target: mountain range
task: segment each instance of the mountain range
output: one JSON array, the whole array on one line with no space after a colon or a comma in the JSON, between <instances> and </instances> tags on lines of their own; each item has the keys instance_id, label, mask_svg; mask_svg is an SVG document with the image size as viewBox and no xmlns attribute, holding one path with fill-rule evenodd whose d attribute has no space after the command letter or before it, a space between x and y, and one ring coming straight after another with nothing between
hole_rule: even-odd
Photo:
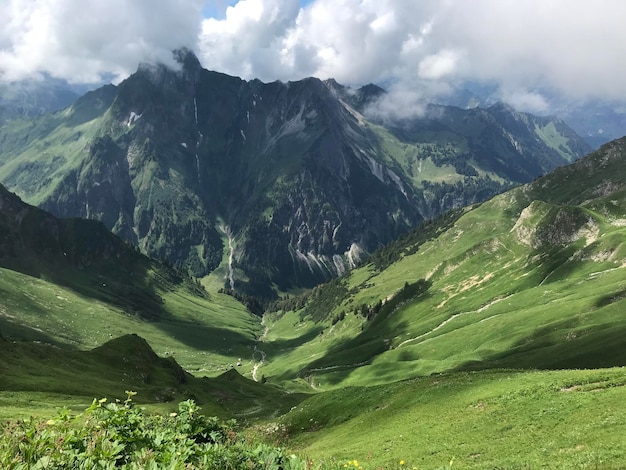
<instances>
[{"instance_id":1,"label":"mountain range","mask_svg":"<svg viewBox=\"0 0 626 470\"><path fill-rule=\"evenodd\" d=\"M125 82L88 93L65 110L33 120L11 121L0 130L0 175L19 196L0 187L0 416L48 415L53 405L76 407L102 394L123 399L125 390L138 390L138 401L171 413L173 400L195 398L209 413L241 419L246 432L324 462L390 468L409 466L483 468L553 465L561 468L619 466L625 461L623 404L626 388L625 322L626 138L614 141L578 160L583 144L560 123L515 112L502 105L470 110L432 105L421 118L391 122L367 116L367 108L386 94L374 85L353 91L331 81L308 80L288 84L248 82L201 69L191 55L180 53L181 70L145 65ZM232 285L271 296L271 290L306 285L340 272L339 265L349 272L310 289L274 300L261 319L219 288ZM345 235L341 223L360 235L361 261L341 251L318 254ZM216 251L211 265L202 244L183 245L194 233ZM202 274L219 266L200 283L171 264ZM191 247L202 264L188 263ZM140 251L153 253L165 261L149 258Z\"/></svg>"},{"instance_id":2,"label":"mountain range","mask_svg":"<svg viewBox=\"0 0 626 470\"><path fill-rule=\"evenodd\" d=\"M124 82L90 91L64 110L30 120L11 121L0 129L0 181L25 200L61 217L77 217L101 220L105 226L150 256L164 260L199 277L218 271L228 288L265 298L275 298L276 293L313 285L353 269L373 251L416 226L448 210L481 201L512 186L532 180L550 170L581 157L590 147L561 121L519 113L504 105L469 110L432 105L418 118L391 122L366 116L368 106L385 97L385 92L373 84L354 91L331 80L325 82L312 78L292 83L248 81L203 69L191 51L177 50L178 70L145 63Z\"/></svg>"}]
</instances>

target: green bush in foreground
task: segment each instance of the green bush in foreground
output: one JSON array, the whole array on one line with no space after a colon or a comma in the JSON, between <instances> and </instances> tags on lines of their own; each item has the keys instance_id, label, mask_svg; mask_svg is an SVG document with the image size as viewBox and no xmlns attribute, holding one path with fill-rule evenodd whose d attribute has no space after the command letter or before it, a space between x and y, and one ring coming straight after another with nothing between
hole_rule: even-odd
<instances>
[{"instance_id":1,"label":"green bush in foreground","mask_svg":"<svg viewBox=\"0 0 626 470\"><path fill-rule=\"evenodd\" d=\"M233 430L234 422L222 422L215 418L202 416L199 412L199 407L191 400L179 403L179 413L172 413L166 416L146 414L143 409L133 405L131 398L134 392L127 392L128 398L125 402L107 403L106 399L97 400L81 415L71 416L67 410L62 410L55 419L47 421L26 420L8 422L0 425L0 469L56 469L60 468L93 469L246 469L289 470L313 468L312 463L287 453L284 449L260 443L249 443Z\"/></svg>"}]
</instances>

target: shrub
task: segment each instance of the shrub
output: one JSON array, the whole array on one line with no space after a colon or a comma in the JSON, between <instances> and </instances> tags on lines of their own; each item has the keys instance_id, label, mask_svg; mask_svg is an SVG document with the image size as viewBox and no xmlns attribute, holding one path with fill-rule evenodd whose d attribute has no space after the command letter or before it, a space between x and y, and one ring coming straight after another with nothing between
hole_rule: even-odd
<instances>
[{"instance_id":1,"label":"shrub","mask_svg":"<svg viewBox=\"0 0 626 470\"><path fill-rule=\"evenodd\" d=\"M128 398L123 402L107 403L107 399L95 400L85 412L77 416L71 416L68 410L62 410L55 419L44 421L29 419L4 423L0 428L0 467L6 470L76 468L103 469L187 469L191 468L214 469L250 469L285 470L310 468L310 462L288 454L284 449L260 443L249 442L235 432L234 422L223 422L218 419L201 415L199 408L191 399L180 403L178 412L167 415L150 415L132 403L133 392L127 392Z\"/></svg>"}]
</instances>

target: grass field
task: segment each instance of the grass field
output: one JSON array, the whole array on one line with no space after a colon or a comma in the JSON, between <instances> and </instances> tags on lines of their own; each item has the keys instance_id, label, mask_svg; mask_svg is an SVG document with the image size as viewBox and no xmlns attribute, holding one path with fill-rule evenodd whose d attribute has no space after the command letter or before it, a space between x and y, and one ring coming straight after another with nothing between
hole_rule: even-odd
<instances>
[{"instance_id":1,"label":"grass field","mask_svg":"<svg viewBox=\"0 0 626 470\"><path fill-rule=\"evenodd\" d=\"M626 468L626 347L626 210L619 185L620 167L607 157L598 160L610 174L604 179L593 173L560 169L554 178L569 182L560 192L549 178L509 192L461 213L432 230L433 238L418 238L377 259L390 260L382 269L374 263L358 268L338 281L317 289L303 310L267 313L261 322L233 298L214 291L220 278L205 279L210 292L198 294L191 279L177 279L154 267L142 271L141 281L150 287L148 299L160 310L152 317L129 313L119 301L120 286L77 279L77 290L6 269L0 270L0 346L0 419L31 414L48 417L56 405L82 410L97 394L119 396L128 385L137 389L139 400L155 411L166 412L176 400L192 396L201 401L207 413L240 418L250 435L277 442L317 462L371 468ZM576 192L581 174L593 188ZM196 377L184 375L171 357Z\"/></svg>"},{"instance_id":2,"label":"grass field","mask_svg":"<svg viewBox=\"0 0 626 470\"><path fill-rule=\"evenodd\" d=\"M626 395L626 369L616 368L595 370L542 371L517 371L511 370L453 373L419 378L372 387L349 387L318 394L304 401L279 420L286 426L287 444L316 459L335 459L340 462L357 460L364 469L389 468L529 468L623 468L626 463L626 411L622 405Z\"/></svg>"}]
</instances>

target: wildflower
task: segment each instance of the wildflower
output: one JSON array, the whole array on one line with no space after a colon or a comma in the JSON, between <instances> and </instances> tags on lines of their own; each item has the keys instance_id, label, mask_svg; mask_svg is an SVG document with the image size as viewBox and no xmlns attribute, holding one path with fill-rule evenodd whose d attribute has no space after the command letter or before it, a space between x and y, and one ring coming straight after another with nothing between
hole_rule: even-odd
<instances>
[{"instance_id":1,"label":"wildflower","mask_svg":"<svg viewBox=\"0 0 626 470\"><path fill-rule=\"evenodd\" d=\"M399 466L403 466L405 465L405 461L404 460L400 460L399 464L401 465Z\"/></svg>"}]
</instances>

